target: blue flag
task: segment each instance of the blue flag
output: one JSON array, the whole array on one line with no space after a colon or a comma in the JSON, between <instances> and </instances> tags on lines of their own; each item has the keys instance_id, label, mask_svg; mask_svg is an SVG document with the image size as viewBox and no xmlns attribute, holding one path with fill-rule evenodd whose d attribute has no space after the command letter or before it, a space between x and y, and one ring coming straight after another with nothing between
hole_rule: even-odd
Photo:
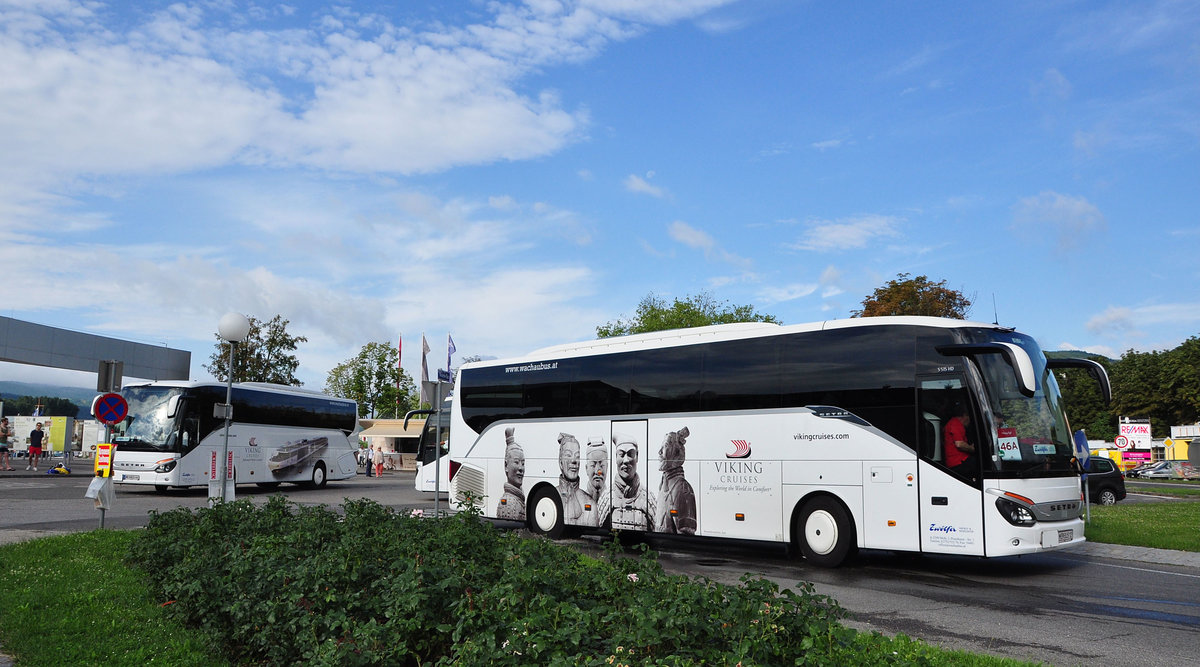
<instances>
[{"instance_id":1,"label":"blue flag","mask_svg":"<svg viewBox=\"0 0 1200 667\"><path fill-rule=\"evenodd\" d=\"M449 372L451 368L451 356L456 350L454 343L449 333L448 332L447 340L448 338L447 351L447 372Z\"/></svg>"}]
</instances>

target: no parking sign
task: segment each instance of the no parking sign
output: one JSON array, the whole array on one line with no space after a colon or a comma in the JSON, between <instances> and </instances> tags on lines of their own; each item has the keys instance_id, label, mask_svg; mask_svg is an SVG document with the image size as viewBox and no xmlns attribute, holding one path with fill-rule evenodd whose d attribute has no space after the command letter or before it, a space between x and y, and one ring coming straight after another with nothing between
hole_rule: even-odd
<instances>
[{"instance_id":1,"label":"no parking sign","mask_svg":"<svg viewBox=\"0 0 1200 667\"><path fill-rule=\"evenodd\" d=\"M105 393L93 401L92 414L100 422L110 426L119 423L125 419L128 414L128 405L124 397L116 393Z\"/></svg>"}]
</instances>

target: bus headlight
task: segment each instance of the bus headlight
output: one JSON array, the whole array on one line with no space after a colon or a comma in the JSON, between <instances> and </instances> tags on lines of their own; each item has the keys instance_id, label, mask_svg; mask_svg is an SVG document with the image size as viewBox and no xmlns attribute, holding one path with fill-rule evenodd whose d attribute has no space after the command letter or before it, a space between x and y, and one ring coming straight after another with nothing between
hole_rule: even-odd
<instances>
[{"instance_id":1,"label":"bus headlight","mask_svg":"<svg viewBox=\"0 0 1200 667\"><path fill-rule=\"evenodd\" d=\"M996 506L1002 516L1011 524L1015 526L1033 526L1036 522L1033 515L1029 508L1015 502L1006 498L997 498L996 502Z\"/></svg>"},{"instance_id":2,"label":"bus headlight","mask_svg":"<svg viewBox=\"0 0 1200 667\"><path fill-rule=\"evenodd\" d=\"M178 460L173 458L171 459L164 459L157 462L153 472L160 473L167 473L172 471L176 467Z\"/></svg>"}]
</instances>

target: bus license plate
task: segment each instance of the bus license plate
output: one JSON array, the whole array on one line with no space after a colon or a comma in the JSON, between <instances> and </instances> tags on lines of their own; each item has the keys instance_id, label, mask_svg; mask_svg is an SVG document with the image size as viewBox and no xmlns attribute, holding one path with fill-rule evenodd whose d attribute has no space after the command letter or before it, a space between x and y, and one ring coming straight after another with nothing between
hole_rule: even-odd
<instances>
[{"instance_id":1,"label":"bus license plate","mask_svg":"<svg viewBox=\"0 0 1200 667\"><path fill-rule=\"evenodd\" d=\"M1073 529L1067 529L1063 530L1058 530L1058 540L1060 544L1063 543L1070 542L1073 538Z\"/></svg>"},{"instance_id":2,"label":"bus license plate","mask_svg":"<svg viewBox=\"0 0 1200 667\"><path fill-rule=\"evenodd\" d=\"M123 481L131 481L129 480L135 481L140 480L140 475L132 474L125 474L122 478ZM1061 540L1061 533L1064 531L1060 531L1060 542ZM1069 533L1071 531L1065 531Z\"/></svg>"}]
</instances>

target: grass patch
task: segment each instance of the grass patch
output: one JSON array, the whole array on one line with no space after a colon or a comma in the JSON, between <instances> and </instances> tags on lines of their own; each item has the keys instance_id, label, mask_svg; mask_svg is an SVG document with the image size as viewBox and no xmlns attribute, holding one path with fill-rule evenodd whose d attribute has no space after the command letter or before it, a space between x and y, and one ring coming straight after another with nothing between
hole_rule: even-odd
<instances>
[{"instance_id":1,"label":"grass patch","mask_svg":"<svg viewBox=\"0 0 1200 667\"><path fill-rule=\"evenodd\" d=\"M122 561L134 536L131 532L100 530L0 546L0 591L0 643L21 667L61 667L65 665L228 665L210 649L212 645L198 631L185 628L151 599L144 576L126 567Z\"/></svg>"},{"instance_id":2,"label":"grass patch","mask_svg":"<svg viewBox=\"0 0 1200 667\"><path fill-rule=\"evenodd\" d=\"M1156 480L1156 486L1150 487L1144 487L1127 482L1127 492L1154 495L1162 495L1200 499L1200 485L1195 482L1167 480L1160 481Z\"/></svg>"},{"instance_id":3,"label":"grass patch","mask_svg":"<svg viewBox=\"0 0 1200 667\"><path fill-rule=\"evenodd\" d=\"M1200 552L1200 503L1194 502L1158 502L1160 503L1120 504L1109 506L1092 506L1091 511L1091 521L1085 528L1086 537L1092 541L1105 543Z\"/></svg>"}]
</instances>

